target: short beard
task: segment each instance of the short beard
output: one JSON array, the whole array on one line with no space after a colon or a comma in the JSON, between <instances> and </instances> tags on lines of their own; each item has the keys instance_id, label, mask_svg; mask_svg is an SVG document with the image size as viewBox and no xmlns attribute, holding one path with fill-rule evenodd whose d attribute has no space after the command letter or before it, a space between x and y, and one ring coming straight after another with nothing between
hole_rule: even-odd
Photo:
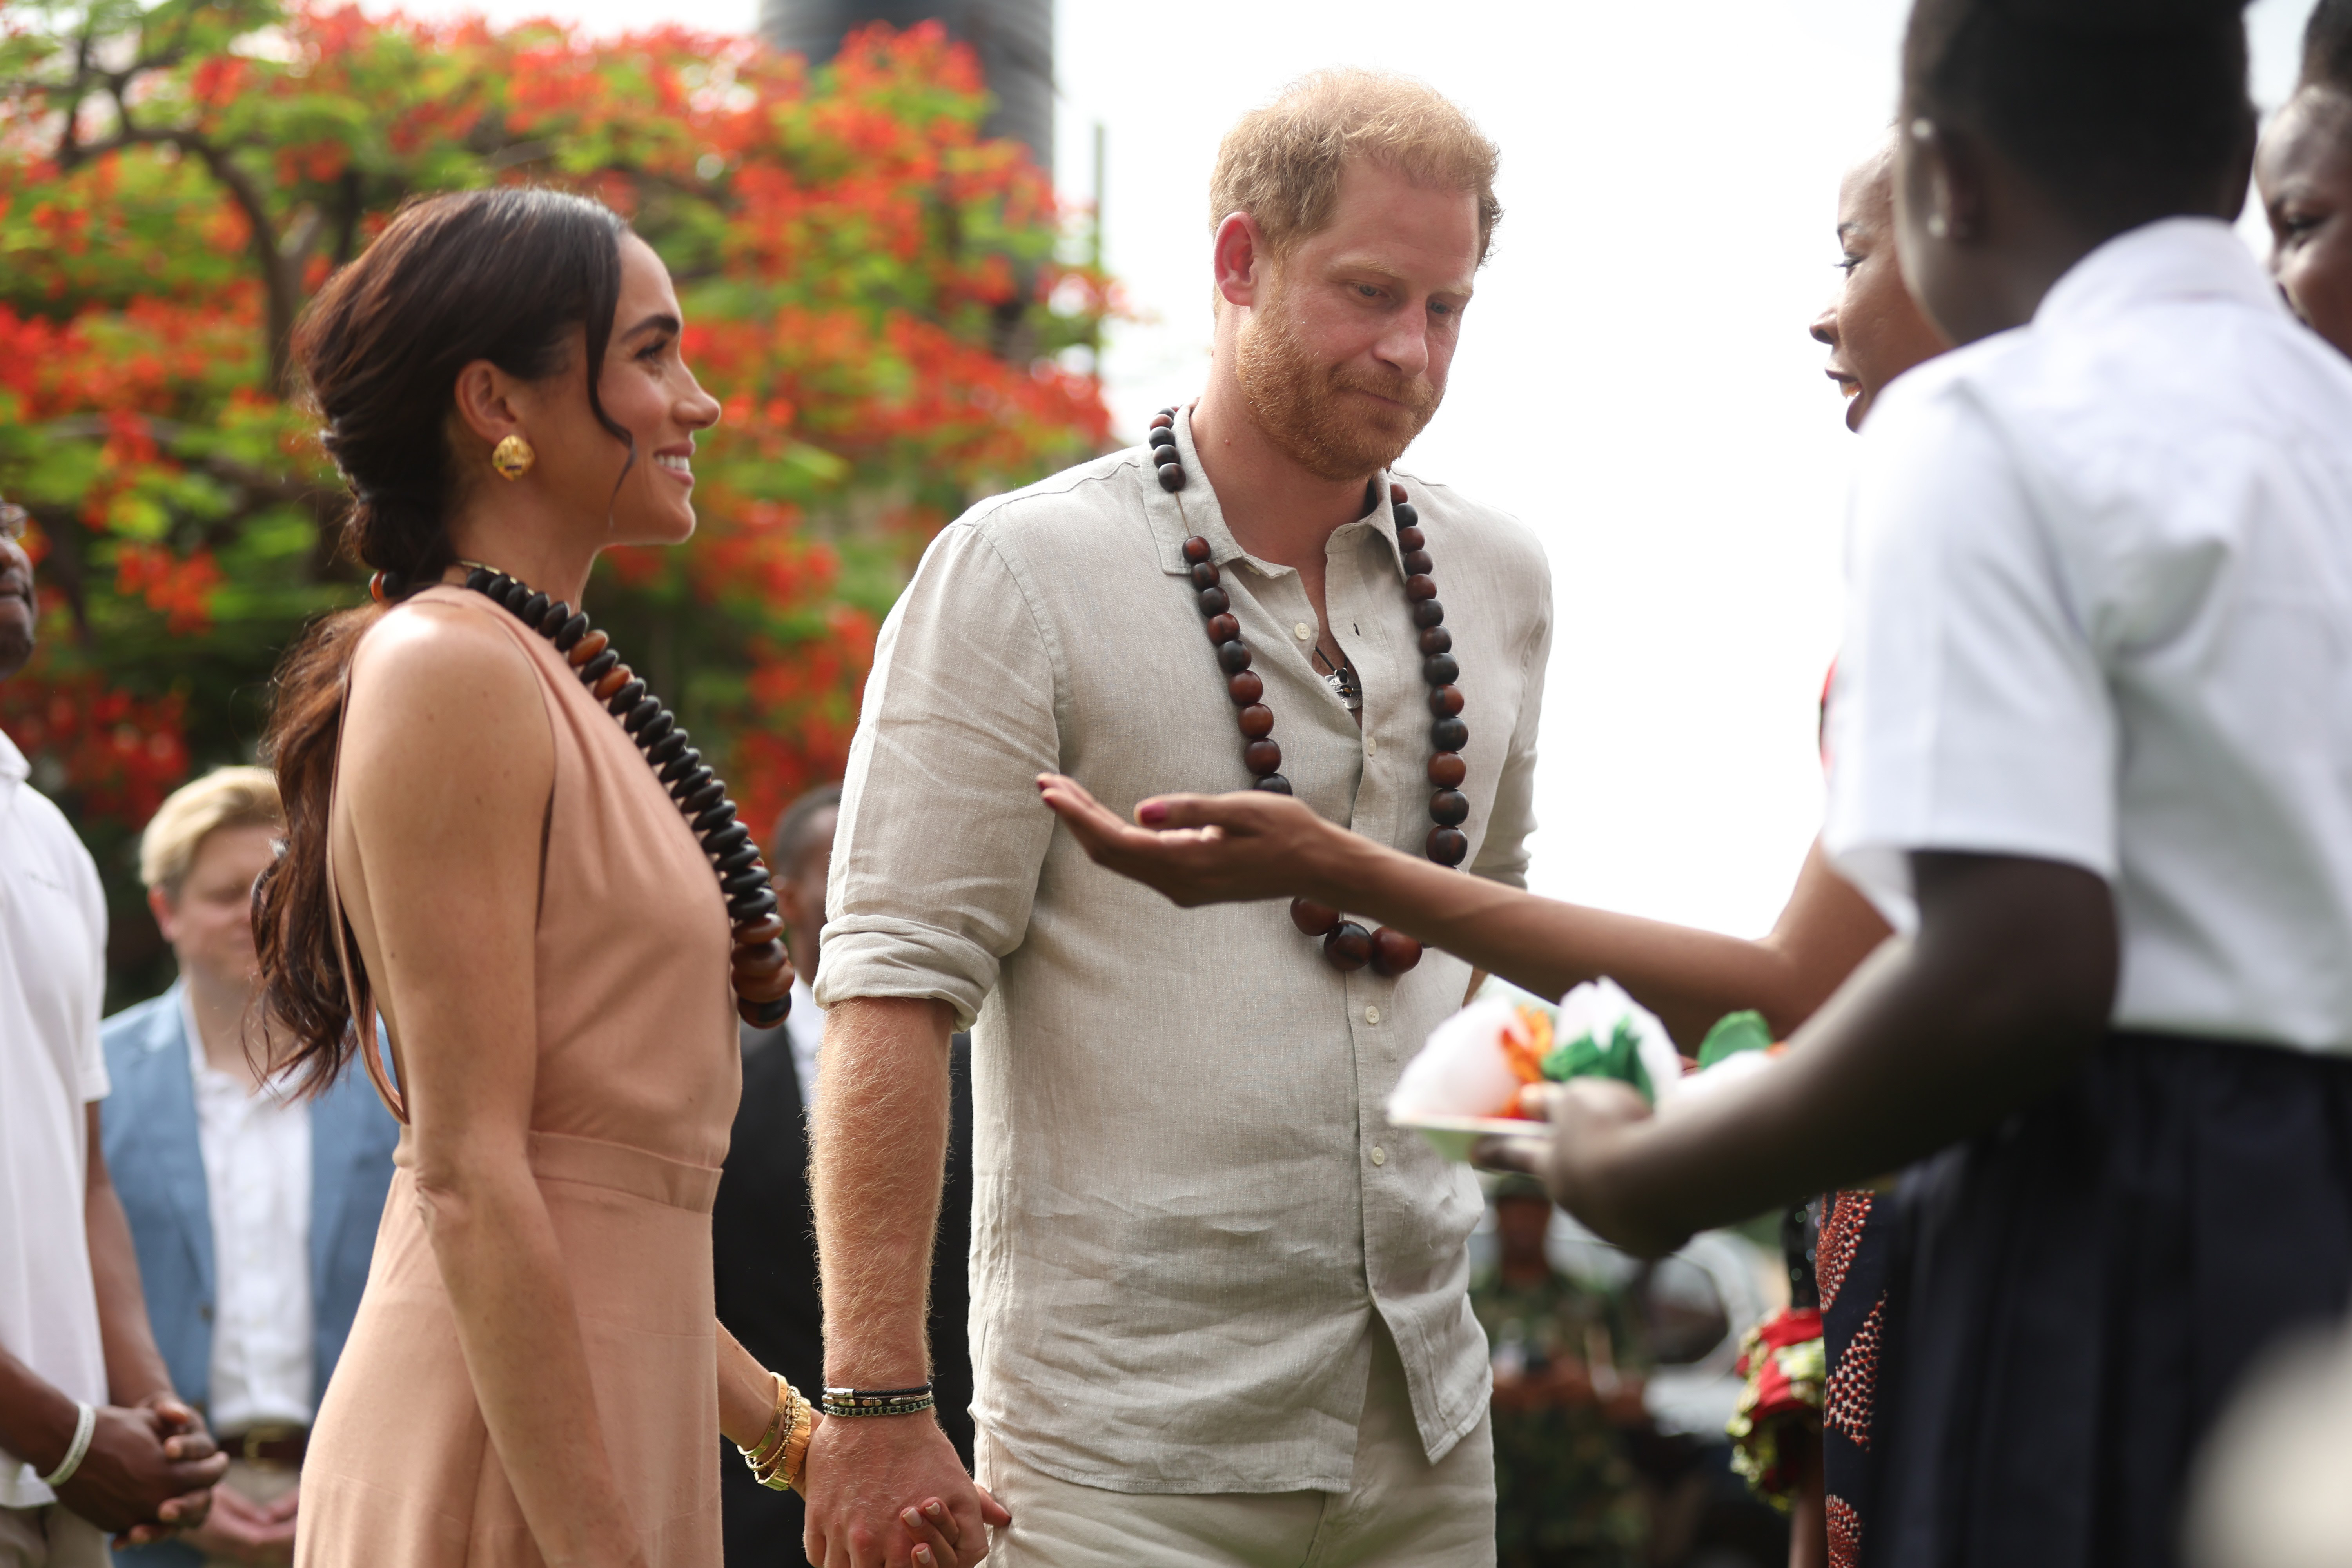
<instances>
[{"instance_id":1,"label":"short beard","mask_svg":"<svg viewBox=\"0 0 2352 1568\"><path fill-rule=\"evenodd\" d=\"M1318 478L1334 482L1366 479L1393 464L1434 416L1443 396L1423 376L1369 373L1354 366L1318 364L1311 357L1286 305L1287 291L1277 272L1267 304L1255 311L1239 334L1234 372L1255 424L1276 447ZM1402 406L1389 409L1343 394L1349 391L1367 392Z\"/></svg>"}]
</instances>

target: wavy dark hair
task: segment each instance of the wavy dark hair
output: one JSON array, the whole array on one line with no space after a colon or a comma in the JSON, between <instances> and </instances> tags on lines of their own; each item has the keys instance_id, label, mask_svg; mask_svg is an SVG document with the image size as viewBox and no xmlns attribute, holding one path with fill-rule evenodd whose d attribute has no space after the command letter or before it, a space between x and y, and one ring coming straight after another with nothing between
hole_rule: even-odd
<instances>
[{"instance_id":1,"label":"wavy dark hair","mask_svg":"<svg viewBox=\"0 0 2352 1568\"><path fill-rule=\"evenodd\" d=\"M534 382L583 368L593 416L636 456L631 436L602 408L597 388L619 300L623 219L594 200L546 189L506 186L414 199L404 205L374 245L329 282L298 325L293 346L323 446L341 472L353 501L340 525L341 546L381 574L387 602L436 581L456 558L446 524L463 493L447 435L459 371L478 360ZM375 604L322 616L287 650L277 670L261 756L276 771L286 813L284 848L254 889L254 921L264 999L274 1024L291 1033L289 1058L306 1091L320 1092L345 1071L356 1048L352 991L362 1016L373 1014L372 986L326 875L327 844L345 684L355 646L383 611ZM585 331L585 367L572 365L572 334ZM354 985L346 988L341 962L348 952Z\"/></svg>"},{"instance_id":2,"label":"wavy dark hair","mask_svg":"<svg viewBox=\"0 0 2352 1568\"><path fill-rule=\"evenodd\" d=\"M1912 111L1973 129L2074 215L2115 233L2175 215L2234 216L2244 194L2226 187L2245 173L2254 132L2242 0L1916 0L1904 47L1905 94Z\"/></svg>"}]
</instances>

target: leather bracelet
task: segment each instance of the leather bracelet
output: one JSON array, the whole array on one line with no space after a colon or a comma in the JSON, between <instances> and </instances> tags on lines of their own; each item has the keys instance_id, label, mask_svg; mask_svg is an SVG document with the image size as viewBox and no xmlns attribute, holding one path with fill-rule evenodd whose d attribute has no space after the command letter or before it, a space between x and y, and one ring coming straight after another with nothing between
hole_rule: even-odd
<instances>
[{"instance_id":1,"label":"leather bracelet","mask_svg":"<svg viewBox=\"0 0 2352 1568\"><path fill-rule=\"evenodd\" d=\"M77 1472L87 1455L94 1435L96 1411L93 1405L86 1402L77 1402L77 1423L74 1436L64 1457L55 1469L47 1475L37 1478L40 1484L54 1489L68 1483Z\"/></svg>"},{"instance_id":2,"label":"leather bracelet","mask_svg":"<svg viewBox=\"0 0 2352 1568\"><path fill-rule=\"evenodd\" d=\"M891 1390L863 1390L843 1387L827 1387L823 1390L823 1410L826 1415L849 1418L913 1415L933 1408L935 1402L933 1387L929 1383L914 1387Z\"/></svg>"}]
</instances>

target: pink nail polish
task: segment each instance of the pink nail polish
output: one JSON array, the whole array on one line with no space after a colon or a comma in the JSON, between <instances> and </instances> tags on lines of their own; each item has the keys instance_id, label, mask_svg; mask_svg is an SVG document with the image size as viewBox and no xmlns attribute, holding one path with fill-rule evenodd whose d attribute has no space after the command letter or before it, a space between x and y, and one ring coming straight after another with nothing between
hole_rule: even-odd
<instances>
[{"instance_id":1,"label":"pink nail polish","mask_svg":"<svg viewBox=\"0 0 2352 1568\"><path fill-rule=\"evenodd\" d=\"M1165 822L1168 816L1168 808L1164 803L1154 801L1144 804L1138 808L1138 819L1142 825L1156 826Z\"/></svg>"}]
</instances>

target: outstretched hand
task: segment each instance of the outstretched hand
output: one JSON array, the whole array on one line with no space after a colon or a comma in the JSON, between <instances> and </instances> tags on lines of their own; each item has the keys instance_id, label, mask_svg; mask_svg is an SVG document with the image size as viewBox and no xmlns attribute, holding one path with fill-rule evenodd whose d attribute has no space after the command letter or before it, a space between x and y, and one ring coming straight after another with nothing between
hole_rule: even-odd
<instances>
[{"instance_id":1,"label":"outstretched hand","mask_svg":"<svg viewBox=\"0 0 2352 1568\"><path fill-rule=\"evenodd\" d=\"M1095 862L1150 887L1181 907L1320 895L1320 856L1329 837L1339 832L1294 798L1260 792L1153 796L1137 805L1138 826L1122 821L1070 777L1048 773L1036 780L1045 804L1057 813Z\"/></svg>"}]
</instances>

